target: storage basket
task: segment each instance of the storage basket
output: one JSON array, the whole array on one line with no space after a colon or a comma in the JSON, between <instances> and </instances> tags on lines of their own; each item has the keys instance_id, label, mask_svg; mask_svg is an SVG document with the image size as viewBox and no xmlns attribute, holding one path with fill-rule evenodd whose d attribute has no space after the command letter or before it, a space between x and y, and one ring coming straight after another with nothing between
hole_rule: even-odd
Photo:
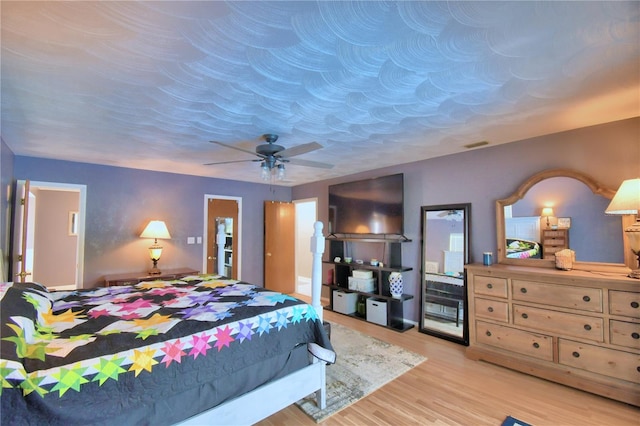
<instances>
[{"instance_id":1,"label":"storage basket","mask_svg":"<svg viewBox=\"0 0 640 426\"><path fill-rule=\"evenodd\" d=\"M555 253L556 268L562 270L571 270L575 261L575 251L568 249L564 249Z\"/></svg>"}]
</instances>

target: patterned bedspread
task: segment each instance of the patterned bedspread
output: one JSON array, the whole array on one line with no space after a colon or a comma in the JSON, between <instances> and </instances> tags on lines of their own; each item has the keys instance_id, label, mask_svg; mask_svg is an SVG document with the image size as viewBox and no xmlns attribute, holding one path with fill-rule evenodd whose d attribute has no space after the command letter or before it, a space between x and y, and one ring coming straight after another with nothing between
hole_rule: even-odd
<instances>
[{"instance_id":1,"label":"patterned bedspread","mask_svg":"<svg viewBox=\"0 0 640 426\"><path fill-rule=\"evenodd\" d=\"M0 284L1 310L1 424L109 424L116 418L127 423L146 423L150 420L144 406L156 411L159 401L179 395L190 395L211 392L213 400L226 393L207 383L217 383L217 387L247 387L244 383L232 383L236 374L246 380L246 367L271 359L287 358L294 349L313 343L332 349L313 307L295 298L234 280L223 280L215 276L195 276L172 282L160 281L146 282L133 286L100 288L67 292L49 292L39 284ZM278 372L264 372L256 385L272 379Z\"/></svg>"},{"instance_id":2,"label":"patterned bedspread","mask_svg":"<svg viewBox=\"0 0 640 426\"><path fill-rule=\"evenodd\" d=\"M518 258L522 259L529 258L540 258L541 255L540 246L537 242L519 239L507 239L507 258Z\"/></svg>"}]
</instances>

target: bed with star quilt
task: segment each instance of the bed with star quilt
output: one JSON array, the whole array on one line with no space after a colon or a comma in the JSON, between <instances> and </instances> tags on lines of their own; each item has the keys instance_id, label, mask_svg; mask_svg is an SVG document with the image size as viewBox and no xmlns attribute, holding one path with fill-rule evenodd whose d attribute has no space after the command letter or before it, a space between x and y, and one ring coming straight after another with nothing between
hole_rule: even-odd
<instances>
[{"instance_id":1,"label":"bed with star quilt","mask_svg":"<svg viewBox=\"0 0 640 426\"><path fill-rule=\"evenodd\" d=\"M293 297L246 283L214 276L191 276L175 281L151 281L129 286L51 292L37 283L0 283L1 310L0 319L1 425L47 424L82 425L174 424L311 364L310 347L330 355L324 361L333 362L335 355L322 324L313 306Z\"/></svg>"}]
</instances>

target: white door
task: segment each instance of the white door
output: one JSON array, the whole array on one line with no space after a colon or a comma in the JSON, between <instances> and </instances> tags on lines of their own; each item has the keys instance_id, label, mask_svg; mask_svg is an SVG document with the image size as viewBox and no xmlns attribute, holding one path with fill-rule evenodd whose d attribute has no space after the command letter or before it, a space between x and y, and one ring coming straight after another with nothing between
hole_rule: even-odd
<instances>
[{"instance_id":1,"label":"white door","mask_svg":"<svg viewBox=\"0 0 640 426\"><path fill-rule=\"evenodd\" d=\"M14 223L14 235L12 259L13 265L12 272L13 274L12 281L21 282L25 282L32 279L33 265L33 213L30 221L29 214L29 207L31 199L29 190L30 181L17 181L16 188Z\"/></svg>"},{"instance_id":2,"label":"white door","mask_svg":"<svg viewBox=\"0 0 640 426\"><path fill-rule=\"evenodd\" d=\"M313 225L317 220L317 199L306 199L302 200L294 200L295 210L295 262L296 292L304 295L311 296L312 256L310 249L310 240L314 231Z\"/></svg>"}]
</instances>

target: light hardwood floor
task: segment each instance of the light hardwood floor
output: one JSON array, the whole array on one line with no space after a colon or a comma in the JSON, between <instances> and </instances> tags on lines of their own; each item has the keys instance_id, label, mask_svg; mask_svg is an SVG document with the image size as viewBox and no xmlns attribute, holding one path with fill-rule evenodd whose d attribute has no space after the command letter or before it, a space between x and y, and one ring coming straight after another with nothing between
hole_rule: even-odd
<instances>
[{"instance_id":1,"label":"light hardwood floor","mask_svg":"<svg viewBox=\"0 0 640 426\"><path fill-rule=\"evenodd\" d=\"M429 358L425 362L364 398L324 421L321 425L499 425L509 415L536 426L551 425L640 425L640 409L632 406L486 363L465 358L463 346L421 333L414 328L404 333L400 333L326 310L323 317L326 321L339 323L364 333L423 355ZM307 425L317 424L295 406L291 406L258 423L262 426Z\"/></svg>"}]
</instances>

